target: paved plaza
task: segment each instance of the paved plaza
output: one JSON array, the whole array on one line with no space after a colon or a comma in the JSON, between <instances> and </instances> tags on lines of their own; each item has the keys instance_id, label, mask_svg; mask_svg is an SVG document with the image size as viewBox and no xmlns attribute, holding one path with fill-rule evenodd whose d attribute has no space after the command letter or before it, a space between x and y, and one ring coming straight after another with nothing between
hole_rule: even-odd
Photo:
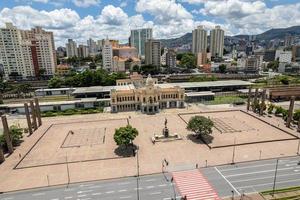
<instances>
[{"instance_id":1,"label":"paved plaza","mask_svg":"<svg viewBox=\"0 0 300 200\"><path fill-rule=\"evenodd\" d=\"M217 110L205 109L197 106L186 109L179 109L167 110L155 115L145 115L140 113L128 112L115 114L105 113L100 114L45 118L43 124L32 136L24 138L24 142L15 151L0 167L0 191L2 192L81 182L133 176L165 172L171 172L181 170L195 169L196 166L201 167L278 157L297 155L298 140L296 129L286 129L282 120L275 117L259 117L258 115L228 108L224 108ZM191 132L186 129L186 121L191 117L197 115L205 115L213 119L215 125L212 136L211 147L191 136ZM135 157L126 155L119 151L113 139L115 129L129 124L138 129L140 135L133 141L138 147L138 153ZM167 119L170 132L179 134L183 140L168 141L152 143L151 138L156 134L162 134L165 119ZM167 160L170 164L166 166L161 165L163 160ZM16 121L21 125L25 124L23 118ZM233 147L234 137L237 146Z\"/></svg>"}]
</instances>

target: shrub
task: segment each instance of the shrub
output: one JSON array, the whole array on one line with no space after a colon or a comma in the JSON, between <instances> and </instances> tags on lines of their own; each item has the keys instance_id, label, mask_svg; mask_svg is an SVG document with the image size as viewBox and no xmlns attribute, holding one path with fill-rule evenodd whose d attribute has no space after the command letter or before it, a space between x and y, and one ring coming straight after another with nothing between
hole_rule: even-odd
<instances>
[{"instance_id":1,"label":"shrub","mask_svg":"<svg viewBox=\"0 0 300 200\"><path fill-rule=\"evenodd\" d=\"M298 110L296 110L293 115L293 119L296 121L299 121L300 119L300 109Z\"/></svg>"},{"instance_id":2,"label":"shrub","mask_svg":"<svg viewBox=\"0 0 300 200\"><path fill-rule=\"evenodd\" d=\"M268 114L272 114L273 111L275 107L274 104L270 104L268 107L268 111L267 109Z\"/></svg>"}]
</instances>

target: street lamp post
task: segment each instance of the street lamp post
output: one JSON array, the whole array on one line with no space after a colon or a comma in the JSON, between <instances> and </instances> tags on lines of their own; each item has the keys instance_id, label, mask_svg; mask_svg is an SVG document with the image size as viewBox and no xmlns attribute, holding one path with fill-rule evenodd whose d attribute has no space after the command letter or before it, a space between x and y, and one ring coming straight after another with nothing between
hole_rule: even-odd
<instances>
[{"instance_id":1,"label":"street lamp post","mask_svg":"<svg viewBox=\"0 0 300 200\"><path fill-rule=\"evenodd\" d=\"M139 156L138 152L139 148L138 145L136 150L137 164L137 200L141 199L138 197L140 196L139 193L139 158L138 154Z\"/></svg>"},{"instance_id":2,"label":"street lamp post","mask_svg":"<svg viewBox=\"0 0 300 200\"><path fill-rule=\"evenodd\" d=\"M173 182L174 180L172 176L171 181L171 182L174 194L174 200L176 200L177 196L176 195L175 187Z\"/></svg>"},{"instance_id":3,"label":"street lamp post","mask_svg":"<svg viewBox=\"0 0 300 200\"><path fill-rule=\"evenodd\" d=\"M277 159L276 163L275 174L274 178L273 189L272 195L274 198L275 189L276 185L277 171L278 167L278 163L279 159Z\"/></svg>"},{"instance_id":4,"label":"street lamp post","mask_svg":"<svg viewBox=\"0 0 300 200\"><path fill-rule=\"evenodd\" d=\"M234 143L233 150L232 159L232 163L230 164L235 164L234 160L235 158L236 142L236 138L234 138Z\"/></svg>"},{"instance_id":5,"label":"street lamp post","mask_svg":"<svg viewBox=\"0 0 300 200\"><path fill-rule=\"evenodd\" d=\"M298 144L297 151L297 155L299 155L300 141L300 137L298 135Z\"/></svg>"},{"instance_id":6,"label":"street lamp post","mask_svg":"<svg viewBox=\"0 0 300 200\"><path fill-rule=\"evenodd\" d=\"M69 187L70 181L70 176L68 163L67 152L66 154L66 160L67 172L68 178L67 189Z\"/></svg>"}]
</instances>

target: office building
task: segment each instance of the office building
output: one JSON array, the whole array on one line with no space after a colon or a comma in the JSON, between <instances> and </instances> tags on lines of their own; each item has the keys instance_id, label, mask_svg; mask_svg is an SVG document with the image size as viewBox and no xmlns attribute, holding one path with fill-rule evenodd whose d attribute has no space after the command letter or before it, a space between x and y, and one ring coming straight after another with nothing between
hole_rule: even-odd
<instances>
[{"instance_id":1,"label":"office building","mask_svg":"<svg viewBox=\"0 0 300 200\"><path fill-rule=\"evenodd\" d=\"M146 28L142 29L137 29L131 30L131 33L129 41L130 45L131 46L136 48L139 56L144 57L145 55L145 44L148 39L152 39L152 29L150 28Z\"/></svg>"},{"instance_id":2,"label":"office building","mask_svg":"<svg viewBox=\"0 0 300 200\"><path fill-rule=\"evenodd\" d=\"M109 40L107 39L106 38L104 45L102 47L102 57L103 65L103 69L105 69L109 71L112 71L112 65L113 53L112 46Z\"/></svg>"},{"instance_id":3,"label":"office building","mask_svg":"<svg viewBox=\"0 0 300 200\"><path fill-rule=\"evenodd\" d=\"M196 55L201 52L206 52L207 50L207 32L204 28L204 26L198 26L197 29L193 30L192 33L192 53L194 53Z\"/></svg>"},{"instance_id":4,"label":"office building","mask_svg":"<svg viewBox=\"0 0 300 200\"><path fill-rule=\"evenodd\" d=\"M149 39L145 44L145 63L148 65L160 66L161 64L161 45L159 40Z\"/></svg>"},{"instance_id":5,"label":"office building","mask_svg":"<svg viewBox=\"0 0 300 200\"><path fill-rule=\"evenodd\" d=\"M75 56L78 57L77 43L71 39L68 39L68 43L66 44L66 48L67 56L68 58L75 57Z\"/></svg>"},{"instance_id":6,"label":"office building","mask_svg":"<svg viewBox=\"0 0 300 200\"><path fill-rule=\"evenodd\" d=\"M280 62L287 63L291 63L292 61L292 51L276 50L275 56L275 60L278 60Z\"/></svg>"},{"instance_id":7,"label":"office building","mask_svg":"<svg viewBox=\"0 0 300 200\"><path fill-rule=\"evenodd\" d=\"M211 54L206 52L201 52L195 55L197 55L197 66L200 66L206 64L210 61L211 61Z\"/></svg>"},{"instance_id":8,"label":"office building","mask_svg":"<svg viewBox=\"0 0 300 200\"><path fill-rule=\"evenodd\" d=\"M223 57L224 41L224 30L222 30L220 26L216 26L214 30L213 28L210 32L210 52L212 57L215 58L221 58Z\"/></svg>"}]
</instances>

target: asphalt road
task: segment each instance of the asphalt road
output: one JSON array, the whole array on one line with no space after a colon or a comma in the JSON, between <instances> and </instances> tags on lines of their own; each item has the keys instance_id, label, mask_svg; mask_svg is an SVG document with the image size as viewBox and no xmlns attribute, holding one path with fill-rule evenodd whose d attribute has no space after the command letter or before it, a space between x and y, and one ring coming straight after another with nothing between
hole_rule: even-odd
<instances>
[{"instance_id":1,"label":"asphalt road","mask_svg":"<svg viewBox=\"0 0 300 200\"><path fill-rule=\"evenodd\" d=\"M174 188L175 190L177 199L181 199L173 185L170 180L170 176L168 175L157 174L155 175L140 176L139 181L139 188L137 185L137 178L133 177L102 181L91 182L79 184L72 184L67 188L66 186L60 187L54 187L36 190L31 190L22 192L12 193L0 195L0 200L94 200L98 199L105 200L138 200L136 199L145 200L170 200L175 197ZM137 187L139 189L137 192Z\"/></svg>"},{"instance_id":2,"label":"asphalt road","mask_svg":"<svg viewBox=\"0 0 300 200\"><path fill-rule=\"evenodd\" d=\"M231 196L233 190L235 195L248 194L255 193L259 192L273 189L275 173L276 163L276 158L271 160L266 160L233 165L220 166L201 169L202 172L207 178L211 184L216 190L221 197L226 197ZM296 165L300 159L300 157L293 157L291 158L287 158L279 159L278 166L275 188L282 188L300 185L300 165Z\"/></svg>"},{"instance_id":3,"label":"asphalt road","mask_svg":"<svg viewBox=\"0 0 300 200\"><path fill-rule=\"evenodd\" d=\"M171 174L156 174L152 175L142 176L138 179L134 177L84 183L80 184L74 184L67 186L52 187L41 189L10 193L0 195L0 200L88 200L117 200L121 199L136 200L170 200L176 195L177 199L180 199L176 186L171 183ZM226 197L231 196L233 191L234 195L249 194L272 189L273 187L276 164L276 159L265 160L232 165L228 165L204 168L200 169L203 174L221 197ZM282 188L300 185L300 165L297 165L300 157L292 157L279 159L277 173L276 188Z\"/></svg>"}]
</instances>

